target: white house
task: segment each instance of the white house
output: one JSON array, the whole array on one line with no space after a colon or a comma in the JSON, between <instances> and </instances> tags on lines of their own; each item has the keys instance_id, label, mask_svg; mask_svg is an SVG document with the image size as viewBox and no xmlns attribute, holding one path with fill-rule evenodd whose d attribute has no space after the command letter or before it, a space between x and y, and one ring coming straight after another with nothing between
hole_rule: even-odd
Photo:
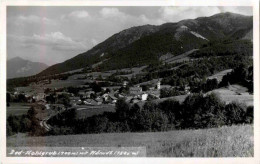
<instances>
[{"instance_id":1,"label":"white house","mask_svg":"<svg viewBox=\"0 0 260 164\"><path fill-rule=\"evenodd\" d=\"M141 99L142 101L146 101L148 97L148 94L147 93L143 93L141 96Z\"/></svg>"}]
</instances>

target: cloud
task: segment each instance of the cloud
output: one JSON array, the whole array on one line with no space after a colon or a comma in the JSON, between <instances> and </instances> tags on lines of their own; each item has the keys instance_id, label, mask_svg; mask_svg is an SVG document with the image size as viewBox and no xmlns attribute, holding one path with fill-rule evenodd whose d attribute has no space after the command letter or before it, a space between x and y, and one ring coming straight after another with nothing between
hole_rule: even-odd
<instances>
[{"instance_id":1,"label":"cloud","mask_svg":"<svg viewBox=\"0 0 260 164\"><path fill-rule=\"evenodd\" d=\"M203 16L210 16L220 12L219 8L217 7L161 7L158 11L160 15L162 20L165 22L176 22L185 19L192 19Z\"/></svg>"},{"instance_id":2,"label":"cloud","mask_svg":"<svg viewBox=\"0 0 260 164\"><path fill-rule=\"evenodd\" d=\"M89 13L87 11L83 10L76 10L78 11L73 11L68 14L62 15L61 18L63 20L72 19L76 19L74 18L79 19L88 18L89 17Z\"/></svg>"},{"instance_id":3,"label":"cloud","mask_svg":"<svg viewBox=\"0 0 260 164\"><path fill-rule=\"evenodd\" d=\"M120 12L118 8L102 8L99 12L102 17L120 17L124 16L125 18L126 14L122 12Z\"/></svg>"},{"instance_id":4,"label":"cloud","mask_svg":"<svg viewBox=\"0 0 260 164\"><path fill-rule=\"evenodd\" d=\"M192 19L203 16L210 16L220 12L226 12L228 11L248 15L252 15L252 8L248 7L217 7L215 6L195 7L135 7L106 7L46 7L43 11L32 7L29 8L25 7L26 10L20 10L22 7L12 7L8 8L7 23L8 45L8 55L19 55L21 56L26 55L28 56L33 55L41 61L44 55L48 63L61 62L82 52L86 51L114 34L131 27L145 25L145 24L158 25L169 22L177 22L184 19ZM53 59L55 55L55 61L49 60L49 58Z\"/></svg>"},{"instance_id":5,"label":"cloud","mask_svg":"<svg viewBox=\"0 0 260 164\"><path fill-rule=\"evenodd\" d=\"M35 34L32 36L18 36L10 35L8 36L9 38L20 42L23 47L38 46L46 46L50 47L54 50L61 50L65 51L70 50L85 50L89 48L90 47L87 47L86 43L82 41L76 41L60 32L51 32L53 33L43 35L39 35Z\"/></svg>"},{"instance_id":6,"label":"cloud","mask_svg":"<svg viewBox=\"0 0 260 164\"><path fill-rule=\"evenodd\" d=\"M97 45L99 42L95 39L91 39L91 44L92 42L93 46Z\"/></svg>"},{"instance_id":7,"label":"cloud","mask_svg":"<svg viewBox=\"0 0 260 164\"><path fill-rule=\"evenodd\" d=\"M85 18L89 16L88 12L83 10L81 11L75 11L70 13L69 16L74 17L81 18Z\"/></svg>"},{"instance_id":8,"label":"cloud","mask_svg":"<svg viewBox=\"0 0 260 164\"><path fill-rule=\"evenodd\" d=\"M45 17L40 17L35 15L23 16L25 15L21 15L15 18L15 22L20 24L23 23L29 23L29 24L33 23L42 24L50 25L50 24L54 25L55 23L56 22L50 19Z\"/></svg>"},{"instance_id":9,"label":"cloud","mask_svg":"<svg viewBox=\"0 0 260 164\"><path fill-rule=\"evenodd\" d=\"M177 22L186 19L194 19L198 17L212 16L213 15L222 12L231 12L243 14L248 15L252 15L252 8L246 7L224 7L210 6L206 6L204 7L163 7L159 8L158 12L161 18L161 19L164 23L167 22Z\"/></svg>"}]
</instances>

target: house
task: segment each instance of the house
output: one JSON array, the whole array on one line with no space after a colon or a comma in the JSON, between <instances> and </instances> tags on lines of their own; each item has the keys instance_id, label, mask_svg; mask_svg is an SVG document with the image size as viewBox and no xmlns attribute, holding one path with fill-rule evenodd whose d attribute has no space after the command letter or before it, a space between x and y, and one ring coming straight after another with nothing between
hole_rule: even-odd
<instances>
[{"instance_id":1,"label":"house","mask_svg":"<svg viewBox=\"0 0 260 164\"><path fill-rule=\"evenodd\" d=\"M61 111L66 109L64 105L62 104L51 104L50 107L53 111L54 110Z\"/></svg>"},{"instance_id":2,"label":"house","mask_svg":"<svg viewBox=\"0 0 260 164\"><path fill-rule=\"evenodd\" d=\"M99 102L96 101L92 99L87 99L82 102L86 105L100 105Z\"/></svg>"},{"instance_id":3,"label":"house","mask_svg":"<svg viewBox=\"0 0 260 164\"><path fill-rule=\"evenodd\" d=\"M160 85L160 89L168 88L166 89L168 89L172 87L171 85Z\"/></svg>"},{"instance_id":4,"label":"house","mask_svg":"<svg viewBox=\"0 0 260 164\"><path fill-rule=\"evenodd\" d=\"M79 91L79 93L77 93L81 96L79 97L86 98L90 98L91 96L91 94L95 94L95 92L93 91Z\"/></svg>"},{"instance_id":5,"label":"house","mask_svg":"<svg viewBox=\"0 0 260 164\"><path fill-rule=\"evenodd\" d=\"M37 102L37 104L45 105L47 102L45 99L39 99L35 102Z\"/></svg>"},{"instance_id":6,"label":"house","mask_svg":"<svg viewBox=\"0 0 260 164\"><path fill-rule=\"evenodd\" d=\"M147 91L147 94L149 94L158 98L160 98L160 91L158 90L151 90Z\"/></svg>"},{"instance_id":7,"label":"house","mask_svg":"<svg viewBox=\"0 0 260 164\"><path fill-rule=\"evenodd\" d=\"M61 95L67 95L71 96L73 94L66 92L56 92L56 96L57 94L58 96Z\"/></svg>"},{"instance_id":8,"label":"house","mask_svg":"<svg viewBox=\"0 0 260 164\"><path fill-rule=\"evenodd\" d=\"M97 102L97 105L101 105L103 103L103 99L99 97L94 100Z\"/></svg>"},{"instance_id":9,"label":"house","mask_svg":"<svg viewBox=\"0 0 260 164\"><path fill-rule=\"evenodd\" d=\"M129 84L128 83L127 81L123 81L123 87L125 87Z\"/></svg>"},{"instance_id":10,"label":"house","mask_svg":"<svg viewBox=\"0 0 260 164\"><path fill-rule=\"evenodd\" d=\"M116 103L117 102L117 98L112 94L109 94L109 97L111 101L111 103Z\"/></svg>"},{"instance_id":11,"label":"house","mask_svg":"<svg viewBox=\"0 0 260 164\"><path fill-rule=\"evenodd\" d=\"M37 93L37 94L33 96L33 99L37 100L36 101L40 100L45 99L46 95L45 93Z\"/></svg>"},{"instance_id":12,"label":"house","mask_svg":"<svg viewBox=\"0 0 260 164\"><path fill-rule=\"evenodd\" d=\"M125 100L127 102L129 102L135 97L131 96L127 96Z\"/></svg>"},{"instance_id":13,"label":"house","mask_svg":"<svg viewBox=\"0 0 260 164\"><path fill-rule=\"evenodd\" d=\"M130 94L138 95L141 94L142 90L142 88L140 87L130 87L129 90Z\"/></svg>"},{"instance_id":14,"label":"house","mask_svg":"<svg viewBox=\"0 0 260 164\"><path fill-rule=\"evenodd\" d=\"M81 97L72 97L68 98L70 99L70 104L73 106L81 104L82 102L80 98Z\"/></svg>"},{"instance_id":15,"label":"house","mask_svg":"<svg viewBox=\"0 0 260 164\"><path fill-rule=\"evenodd\" d=\"M146 101L148 97L148 94L147 93L143 93L141 96L141 99L142 101Z\"/></svg>"},{"instance_id":16,"label":"house","mask_svg":"<svg viewBox=\"0 0 260 164\"><path fill-rule=\"evenodd\" d=\"M160 90L161 88L160 84L161 85L160 79L159 81L158 79L156 86L157 90Z\"/></svg>"},{"instance_id":17,"label":"house","mask_svg":"<svg viewBox=\"0 0 260 164\"><path fill-rule=\"evenodd\" d=\"M140 99L136 98L132 98L130 101L130 103L134 103L133 104L140 102Z\"/></svg>"}]
</instances>

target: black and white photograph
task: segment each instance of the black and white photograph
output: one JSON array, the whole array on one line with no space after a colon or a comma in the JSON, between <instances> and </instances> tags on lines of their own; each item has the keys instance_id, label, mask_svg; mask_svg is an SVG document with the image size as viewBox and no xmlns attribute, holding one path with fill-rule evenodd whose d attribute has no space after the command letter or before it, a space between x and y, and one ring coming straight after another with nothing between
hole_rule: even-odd
<instances>
[{"instance_id":1,"label":"black and white photograph","mask_svg":"<svg viewBox=\"0 0 260 164\"><path fill-rule=\"evenodd\" d=\"M6 6L6 75L5 79L6 89L2 94L6 97L5 109L5 123L6 151L5 157L86 157L97 157L145 157L190 158L255 157L254 111L255 103L255 61L254 47L259 45L254 43L254 29L254 6L115 6L13 6Z\"/></svg>"}]
</instances>

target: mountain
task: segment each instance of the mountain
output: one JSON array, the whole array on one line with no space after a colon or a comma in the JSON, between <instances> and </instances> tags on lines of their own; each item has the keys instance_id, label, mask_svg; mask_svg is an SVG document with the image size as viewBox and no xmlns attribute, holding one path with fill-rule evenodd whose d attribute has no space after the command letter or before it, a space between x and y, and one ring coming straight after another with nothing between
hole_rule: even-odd
<instances>
[{"instance_id":1,"label":"mountain","mask_svg":"<svg viewBox=\"0 0 260 164\"><path fill-rule=\"evenodd\" d=\"M25 60L19 57L15 57L7 61L7 76L8 80L10 78L22 77L34 75L42 71L48 67L47 65L42 63L36 62L32 62L28 60Z\"/></svg>"},{"instance_id":2,"label":"mountain","mask_svg":"<svg viewBox=\"0 0 260 164\"><path fill-rule=\"evenodd\" d=\"M178 55L193 49L199 48L203 45L209 42L227 38L233 40L238 40L247 39L252 40L253 18L252 16L246 16L234 13L226 12L207 17L200 17L196 19L189 19L174 23L166 23L158 26L148 25L133 27L122 31L110 37L103 42L94 47L88 51L78 55L62 63L57 64L50 67L37 75L47 75L65 72L90 66L96 63L99 63L98 68L102 70L117 69L153 63L153 62L157 62L162 55L169 53L173 55Z\"/></svg>"}]
</instances>

